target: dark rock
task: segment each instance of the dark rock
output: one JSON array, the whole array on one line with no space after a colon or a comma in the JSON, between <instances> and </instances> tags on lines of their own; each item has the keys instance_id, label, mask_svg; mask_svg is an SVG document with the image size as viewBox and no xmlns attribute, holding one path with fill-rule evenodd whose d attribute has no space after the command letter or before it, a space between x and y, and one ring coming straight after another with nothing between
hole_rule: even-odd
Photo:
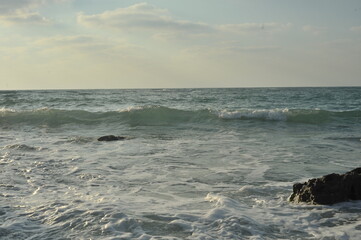
<instances>
[{"instance_id":1,"label":"dark rock","mask_svg":"<svg viewBox=\"0 0 361 240\"><path fill-rule=\"evenodd\" d=\"M313 204L323 204L328 205L351 200L361 200L361 168L357 168L353 170L344 174L338 174L334 173L318 178L311 179L304 183L297 183L293 185L293 192L289 199L292 202L298 203L303 202Z\"/></svg>"},{"instance_id":2,"label":"dark rock","mask_svg":"<svg viewBox=\"0 0 361 240\"><path fill-rule=\"evenodd\" d=\"M98 141L112 141L125 140L126 138L121 136L107 135L108 136L103 136L99 138L98 137Z\"/></svg>"}]
</instances>

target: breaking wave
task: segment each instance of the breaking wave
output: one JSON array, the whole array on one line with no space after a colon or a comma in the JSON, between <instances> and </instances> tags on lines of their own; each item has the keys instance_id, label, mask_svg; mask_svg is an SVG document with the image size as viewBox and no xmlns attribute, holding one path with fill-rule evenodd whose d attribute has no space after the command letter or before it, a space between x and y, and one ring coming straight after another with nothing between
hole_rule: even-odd
<instances>
[{"instance_id":1,"label":"breaking wave","mask_svg":"<svg viewBox=\"0 0 361 240\"><path fill-rule=\"evenodd\" d=\"M11 109L0 109L0 124L3 126L20 125L24 124L33 125L45 125L51 127L55 127L68 124L72 124L95 125L105 123L121 123L133 126L143 125L148 126L156 126L192 123L208 123L216 121L243 120L274 121L278 121L313 124L320 124L338 121L344 121L359 122L361 118L361 111L331 111L312 109L269 109L253 110L249 109L232 111L228 110L214 110L210 109L192 110L185 110L160 106L139 106L117 111L99 112L92 112L81 110L67 110L44 108L33 110L26 110L18 111Z\"/></svg>"},{"instance_id":2,"label":"breaking wave","mask_svg":"<svg viewBox=\"0 0 361 240\"><path fill-rule=\"evenodd\" d=\"M359 121L361 117L361 111L338 111L340 112L314 109L291 109L293 110L285 109L273 109L269 110L253 110L231 111L223 111L219 112L219 117L225 119L253 119L275 121L282 121L300 123L318 124L341 120Z\"/></svg>"}]
</instances>

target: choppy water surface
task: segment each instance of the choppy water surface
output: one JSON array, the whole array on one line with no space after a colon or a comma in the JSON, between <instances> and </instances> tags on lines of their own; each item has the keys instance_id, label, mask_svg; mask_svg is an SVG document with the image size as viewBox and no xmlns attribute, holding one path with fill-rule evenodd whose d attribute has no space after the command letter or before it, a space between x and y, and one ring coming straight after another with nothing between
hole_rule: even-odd
<instances>
[{"instance_id":1,"label":"choppy water surface","mask_svg":"<svg viewBox=\"0 0 361 240\"><path fill-rule=\"evenodd\" d=\"M334 172L343 173L361 165L361 88L261 88L257 89L165 89L143 90L75 90L53 91L0 91L0 239L262 239L357 239L361 233L361 202L357 201L328 206L295 205L287 201L294 183ZM98 142L97 137L109 134L127 136L128 141Z\"/></svg>"}]
</instances>

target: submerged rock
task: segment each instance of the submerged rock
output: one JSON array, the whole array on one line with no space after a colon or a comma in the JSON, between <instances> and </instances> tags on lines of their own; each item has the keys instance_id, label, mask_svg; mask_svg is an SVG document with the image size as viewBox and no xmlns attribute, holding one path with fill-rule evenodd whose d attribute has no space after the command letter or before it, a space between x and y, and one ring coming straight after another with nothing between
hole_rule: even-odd
<instances>
[{"instance_id":1,"label":"submerged rock","mask_svg":"<svg viewBox=\"0 0 361 240\"><path fill-rule=\"evenodd\" d=\"M297 183L293 185L293 192L289 199L292 202L298 203L302 202L314 204L323 204L328 205L351 200L361 200L361 168L357 168L353 170L344 174L338 174L334 173L318 178L311 179L304 183Z\"/></svg>"},{"instance_id":2,"label":"submerged rock","mask_svg":"<svg viewBox=\"0 0 361 240\"><path fill-rule=\"evenodd\" d=\"M126 138L122 136L106 135L108 136L103 136L98 138L97 140L100 141L114 141L125 140Z\"/></svg>"}]
</instances>

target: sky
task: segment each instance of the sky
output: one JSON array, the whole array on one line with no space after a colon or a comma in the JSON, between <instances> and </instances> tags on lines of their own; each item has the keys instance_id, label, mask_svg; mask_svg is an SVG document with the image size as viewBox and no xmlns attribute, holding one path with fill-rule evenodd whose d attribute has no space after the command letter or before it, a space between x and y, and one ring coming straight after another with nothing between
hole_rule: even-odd
<instances>
[{"instance_id":1,"label":"sky","mask_svg":"<svg viewBox=\"0 0 361 240\"><path fill-rule=\"evenodd\" d=\"M0 90L19 89L81 89L134 88L182 88L215 87L287 87L310 86L361 86L361 0L355 0L159 0L137 1L129 0L0 0Z\"/></svg>"}]
</instances>

